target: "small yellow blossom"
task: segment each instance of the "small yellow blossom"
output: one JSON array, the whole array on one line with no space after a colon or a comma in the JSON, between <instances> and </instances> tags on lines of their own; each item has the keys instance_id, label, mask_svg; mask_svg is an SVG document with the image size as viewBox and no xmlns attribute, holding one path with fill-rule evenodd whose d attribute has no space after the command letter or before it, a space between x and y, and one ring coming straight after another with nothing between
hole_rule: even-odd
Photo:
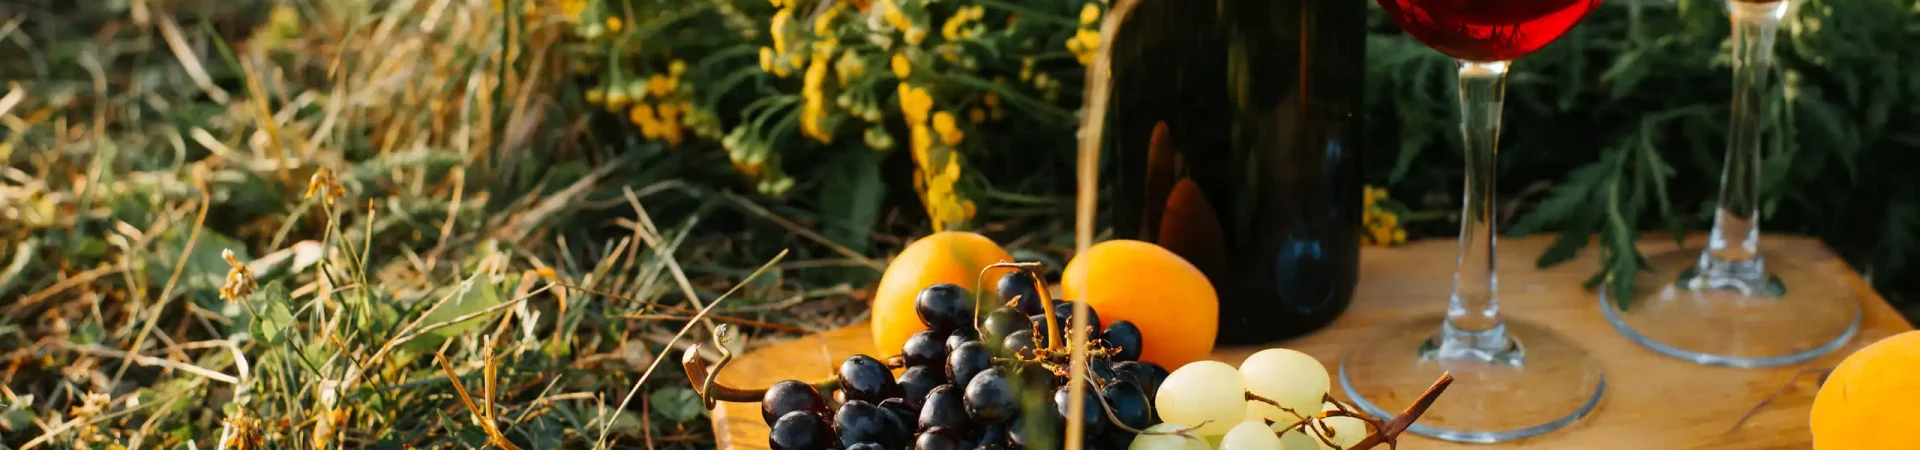
<instances>
[{"instance_id":1,"label":"small yellow blossom","mask_svg":"<svg viewBox=\"0 0 1920 450\"><path fill-rule=\"evenodd\" d=\"M948 145L957 145L962 141L964 134L958 127L954 116L951 113L944 111L933 114L932 121L933 130L940 136L942 142Z\"/></svg>"},{"instance_id":2,"label":"small yellow blossom","mask_svg":"<svg viewBox=\"0 0 1920 450\"><path fill-rule=\"evenodd\" d=\"M333 204L336 198L344 196L344 189L340 186L334 173L330 170L323 167L318 169L310 178L308 187L302 198L310 198L317 194L321 195L323 202L328 205Z\"/></svg>"},{"instance_id":3,"label":"small yellow blossom","mask_svg":"<svg viewBox=\"0 0 1920 450\"><path fill-rule=\"evenodd\" d=\"M823 37L832 36L834 21L845 8L845 3L836 3L826 11L815 18L813 25L813 32L815 36Z\"/></svg>"},{"instance_id":4,"label":"small yellow blossom","mask_svg":"<svg viewBox=\"0 0 1920 450\"><path fill-rule=\"evenodd\" d=\"M221 256L230 266L230 270L223 285L219 290L219 298L232 302L241 301L252 293L256 287L256 278L248 265L241 262L234 255L233 251L229 249L224 249Z\"/></svg>"},{"instance_id":5,"label":"small yellow blossom","mask_svg":"<svg viewBox=\"0 0 1920 450\"><path fill-rule=\"evenodd\" d=\"M1097 5L1092 3L1088 3L1083 6L1079 16L1080 24L1084 26L1091 25L1098 21L1101 15L1101 11Z\"/></svg>"},{"instance_id":6,"label":"small yellow blossom","mask_svg":"<svg viewBox=\"0 0 1920 450\"><path fill-rule=\"evenodd\" d=\"M893 72L897 78L905 79L911 74L911 65L909 60L902 54L897 53L892 56L890 65Z\"/></svg>"},{"instance_id":7,"label":"small yellow blossom","mask_svg":"<svg viewBox=\"0 0 1920 450\"><path fill-rule=\"evenodd\" d=\"M905 34L905 41L908 45L917 46L923 42L927 34L927 30L923 27L915 26L911 28L908 28Z\"/></svg>"},{"instance_id":8,"label":"small yellow blossom","mask_svg":"<svg viewBox=\"0 0 1920 450\"><path fill-rule=\"evenodd\" d=\"M919 125L925 123L932 108L933 102L930 94L923 88L900 83L900 102L902 111L908 124Z\"/></svg>"},{"instance_id":9,"label":"small yellow blossom","mask_svg":"<svg viewBox=\"0 0 1920 450\"><path fill-rule=\"evenodd\" d=\"M618 17L609 17L605 22L608 30L612 32L620 32L623 27L623 21Z\"/></svg>"},{"instance_id":10,"label":"small yellow blossom","mask_svg":"<svg viewBox=\"0 0 1920 450\"><path fill-rule=\"evenodd\" d=\"M1388 199L1388 193L1385 189L1366 186L1363 192L1363 215L1362 220L1365 231L1362 235L1363 239L1367 244L1384 246L1406 242L1406 232L1402 227L1397 213L1381 204Z\"/></svg>"},{"instance_id":11,"label":"small yellow blossom","mask_svg":"<svg viewBox=\"0 0 1920 450\"><path fill-rule=\"evenodd\" d=\"M792 15L792 8L788 7L783 7L772 17L769 28L774 44L773 48L775 53L783 55L788 54L785 29L787 28Z\"/></svg>"},{"instance_id":12,"label":"small yellow blossom","mask_svg":"<svg viewBox=\"0 0 1920 450\"><path fill-rule=\"evenodd\" d=\"M1076 32L1075 36L1067 41L1066 45L1069 50L1083 66L1091 64L1096 56L1100 43L1099 33L1093 29L1081 28Z\"/></svg>"},{"instance_id":13,"label":"small yellow blossom","mask_svg":"<svg viewBox=\"0 0 1920 450\"><path fill-rule=\"evenodd\" d=\"M815 54L805 76L802 94L805 100L800 121L800 126L802 133L824 144L832 144L831 131L823 124L828 114L825 87L825 82L830 64L825 55Z\"/></svg>"},{"instance_id":14,"label":"small yellow blossom","mask_svg":"<svg viewBox=\"0 0 1920 450\"><path fill-rule=\"evenodd\" d=\"M653 98L664 98L678 88L678 80L661 75L656 74L649 77L647 81L647 93Z\"/></svg>"},{"instance_id":15,"label":"small yellow blossom","mask_svg":"<svg viewBox=\"0 0 1920 450\"><path fill-rule=\"evenodd\" d=\"M669 62L669 72L670 76L676 79L685 73L687 66L686 61L677 59Z\"/></svg>"},{"instance_id":16,"label":"small yellow blossom","mask_svg":"<svg viewBox=\"0 0 1920 450\"><path fill-rule=\"evenodd\" d=\"M776 55L773 49L769 47L760 47L760 65L763 70L770 73L774 72Z\"/></svg>"},{"instance_id":17,"label":"small yellow blossom","mask_svg":"<svg viewBox=\"0 0 1920 450\"><path fill-rule=\"evenodd\" d=\"M986 121L988 117L987 111L979 107L974 107L969 112L969 120L974 123L982 123Z\"/></svg>"},{"instance_id":18,"label":"small yellow blossom","mask_svg":"<svg viewBox=\"0 0 1920 450\"><path fill-rule=\"evenodd\" d=\"M885 20L897 30L907 30L914 27L913 23L895 3L891 0L879 0L874 4L885 9L883 16Z\"/></svg>"},{"instance_id":19,"label":"small yellow blossom","mask_svg":"<svg viewBox=\"0 0 1920 450\"><path fill-rule=\"evenodd\" d=\"M930 157L929 153L932 146L933 138L931 130L925 125L917 124L910 129L910 147L911 155L918 166L925 167L929 164Z\"/></svg>"}]
</instances>

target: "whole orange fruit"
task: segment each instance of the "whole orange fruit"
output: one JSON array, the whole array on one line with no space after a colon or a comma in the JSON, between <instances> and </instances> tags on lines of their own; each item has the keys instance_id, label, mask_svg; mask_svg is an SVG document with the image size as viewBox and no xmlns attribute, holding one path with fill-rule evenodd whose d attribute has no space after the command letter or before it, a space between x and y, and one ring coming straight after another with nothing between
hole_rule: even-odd
<instances>
[{"instance_id":1,"label":"whole orange fruit","mask_svg":"<svg viewBox=\"0 0 1920 450\"><path fill-rule=\"evenodd\" d=\"M1816 450L1880 449L1909 448L1917 444L1912 431L1920 421L1920 365L1920 331L1908 331L1879 341L1853 352L1830 374L1818 392L1812 407L1810 425Z\"/></svg>"},{"instance_id":2,"label":"whole orange fruit","mask_svg":"<svg viewBox=\"0 0 1920 450\"><path fill-rule=\"evenodd\" d=\"M1133 240L1110 240L1092 246L1069 262L1062 275L1061 286L1066 299L1086 302L1095 309L1104 323L1127 319L1139 328L1143 339L1141 360L1154 363L1172 371L1190 362L1207 359L1212 352L1218 327L1218 300L1216 292L1204 274L1183 258L1155 244Z\"/></svg>"},{"instance_id":3,"label":"whole orange fruit","mask_svg":"<svg viewBox=\"0 0 1920 450\"><path fill-rule=\"evenodd\" d=\"M947 231L936 233L919 239L910 244L890 262L874 292L871 323L873 338L880 355L892 355L900 352L905 341L914 334L927 329L915 311L915 300L920 291L935 284L948 283L959 285L972 293L981 270L994 263L1014 260L1007 252L990 239L976 233Z\"/></svg>"}]
</instances>

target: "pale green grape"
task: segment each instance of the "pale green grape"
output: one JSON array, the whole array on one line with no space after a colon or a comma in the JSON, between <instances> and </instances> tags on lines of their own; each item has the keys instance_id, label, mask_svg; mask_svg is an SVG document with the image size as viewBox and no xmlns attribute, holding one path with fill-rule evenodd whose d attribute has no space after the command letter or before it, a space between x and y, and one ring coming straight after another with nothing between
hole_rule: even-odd
<instances>
[{"instance_id":1,"label":"pale green grape","mask_svg":"<svg viewBox=\"0 0 1920 450\"><path fill-rule=\"evenodd\" d=\"M1313 414L1317 411L1330 387L1330 378L1324 366L1312 356L1294 350L1282 348L1273 348L1260 351L1248 357L1239 368L1245 381L1248 392L1273 401L1304 416ZM1262 408L1264 419L1290 424L1299 421L1298 417L1276 408Z\"/></svg>"},{"instance_id":2,"label":"pale green grape","mask_svg":"<svg viewBox=\"0 0 1920 450\"><path fill-rule=\"evenodd\" d=\"M1340 416L1322 419L1322 423L1333 432L1332 440L1342 448L1348 448L1358 443L1367 436L1367 423L1357 418Z\"/></svg>"},{"instance_id":3,"label":"pale green grape","mask_svg":"<svg viewBox=\"0 0 1920 450\"><path fill-rule=\"evenodd\" d=\"M1169 433L1188 427L1184 425L1173 423L1161 423L1148 428L1142 433L1136 436L1133 442L1129 445L1128 450L1211 450L1210 446L1203 440L1196 437L1190 437L1173 434L1155 434L1159 433Z\"/></svg>"},{"instance_id":4,"label":"pale green grape","mask_svg":"<svg viewBox=\"0 0 1920 450\"><path fill-rule=\"evenodd\" d=\"M1322 450L1326 449L1325 444L1317 438L1298 429L1280 434L1280 440L1283 450Z\"/></svg>"},{"instance_id":5,"label":"pale green grape","mask_svg":"<svg viewBox=\"0 0 1920 450\"><path fill-rule=\"evenodd\" d=\"M1197 424L1195 434L1206 436L1221 436L1246 417L1246 391L1239 371L1232 366L1218 361L1200 361L1185 365L1172 372L1161 385L1155 395L1156 410L1164 421L1176 423Z\"/></svg>"},{"instance_id":6,"label":"pale green grape","mask_svg":"<svg viewBox=\"0 0 1920 450\"><path fill-rule=\"evenodd\" d=\"M1263 422L1245 421L1231 428L1223 437L1218 450L1283 450L1281 439Z\"/></svg>"}]
</instances>

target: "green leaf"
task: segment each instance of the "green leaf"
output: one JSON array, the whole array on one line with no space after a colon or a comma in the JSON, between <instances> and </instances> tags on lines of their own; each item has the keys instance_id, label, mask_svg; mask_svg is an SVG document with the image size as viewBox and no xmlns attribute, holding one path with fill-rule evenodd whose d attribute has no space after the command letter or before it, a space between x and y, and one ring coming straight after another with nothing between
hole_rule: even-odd
<instances>
[{"instance_id":1,"label":"green leaf","mask_svg":"<svg viewBox=\"0 0 1920 450\"><path fill-rule=\"evenodd\" d=\"M493 278L484 271L475 273L472 277L445 293L451 297L438 308L429 312L422 323L422 327L430 327L448 323L463 316L485 310L503 302L502 288L491 279ZM425 351L437 347L446 341L484 323L489 318L499 314L495 312L458 323L431 330L408 342L406 346L416 350ZM441 298L435 295L434 300Z\"/></svg>"},{"instance_id":2,"label":"green leaf","mask_svg":"<svg viewBox=\"0 0 1920 450\"><path fill-rule=\"evenodd\" d=\"M886 188L879 171L881 153L870 151L844 151L823 169L820 197L821 212L828 220L823 235L857 253L865 253L870 243L873 226L878 220Z\"/></svg>"},{"instance_id":3,"label":"green leaf","mask_svg":"<svg viewBox=\"0 0 1920 450\"><path fill-rule=\"evenodd\" d=\"M1685 231L1669 198L1667 187L1667 179L1675 173L1674 169L1665 162L1653 142L1656 126L1648 120L1641 128L1638 149L1639 160L1644 163L1641 167L1640 177L1650 180L1654 188L1654 196L1659 209L1660 219L1677 245L1684 245Z\"/></svg>"},{"instance_id":4,"label":"green leaf","mask_svg":"<svg viewBox=\"0 0 1920 450\"><path fill-rule=\"evenodd\" d=\"M295 321L290 308L291 297L288 291L280 281L274 281L252 293L247 300L250 304L254 315L249 329L258 341L271 346L283 343L287 332L294 326Z\"/></svg>"},{"instance_id":5,"label":"green leaf","mask_svg":"<svg viewBox=\"0 0 1920 450\"><path fill-rule=\"evenodd\" d=\"M673 422L682 423L693 421L706 412L697 393L685 387L673 386L654 391L649 396L649 404L652 410L664 418Z\"/></svg>"}]
</instances>

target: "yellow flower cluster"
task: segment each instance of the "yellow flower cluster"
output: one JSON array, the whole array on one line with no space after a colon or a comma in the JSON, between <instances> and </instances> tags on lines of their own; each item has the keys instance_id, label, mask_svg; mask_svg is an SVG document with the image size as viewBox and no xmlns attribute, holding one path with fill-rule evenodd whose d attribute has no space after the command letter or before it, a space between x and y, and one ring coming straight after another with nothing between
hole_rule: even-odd
<instances>
[{"instance_id":1,"label":"yellow flower cluster","mask_svg":"<svg viewBox=\"0 0 1920 450\"><path fill-rule=\"evenodd\" d=\"M943 231L963 224L974 216L977 211L974 202L961 196L955 188L961 176L961 170L957 153L950 152L942 170L930 173L922 170L921 177L916 178L916 186L922 193L922 199L928 211L935 232Z\"/></svg>"},{"instance_id":2,"label":"yellow flower cluster","mask_svg":"<svg viewBox=\"0 0 1920 450\"><path fill-rule=\"evenodd\" d=\"M828 69L832 66L828 55L816 52L806 72L802 93L804 102L800 120L800 129L803 134L823 144L832 144L831 127L825 124L830 123L826 91L829 87L826 81Z\"/></svg>"},{"instance_id":3,"label":"yellow flower cluster","mask_svg":"<svg viewBox=\"0 0 1920 450\"><path fill-rule=\"evenodd\" d=\"M1363 224L1366 229L1362 239L1369 245L1386 246L1405 242L1407 237L1406 232L1401 226L1398 215L1380 203L1388 198L1388 192L1383 188L1365 186L1363 197Z\"/></svg>"},{"instance_id":4,"label":"yellow flower cluster","mask_svg":"<svg viewBox=\"0 0 1920 450\"><path fill-rule=\"evenodd\" d=\"M907 0L876 0L873 5L882 9L882 17L886 24L903 33L904 42L910 46L918 46L924 41L928 33L927 29L914 21L900 6L898 2Z\"/></svg>"},{"instance_id":5,"label":"yellow flower cluster","mask_svg":"<svg viewBox=\"0 0 1920 450\"><path fill-rule=\"evenodd\" d=\"M984 17L984 6L962 6L942 24L942 36L948 40L956 40L973 38L980 32L981 27L973 25Z\"/></svg>"},{"instance_id":6,"label":"yellow flower cluster","mask_svg":"<svg viewBox=\"0 0 1920 450\"><path fill-rule=\"evenodd\" d=\"M643 137L650 140L664 141L671 147L678 147L683 141L688 127L684 122L695 121L694 116L700 113L692 106L691 95L682 89L682 77L687 69L684 61L675 60L671 63L667 74L653 74L646 79L639 95L635 95L634 104L628 111L628 119L640 128Z\"/></svg>"},{"instance_id":7,"label":"yellow flower cluster","mask_svg":"<svg viewBox=\"0 0 1920 450\"><path fill-rule=\"evenodd\" d=\"M977 212L974 203L959 194L956 188L962 173L958 153L954 147L963 141L964 135L954 115L947 111L933 112L933 97L926 89L903 82L898 85L898 97L903 116L910 129L911 156L916 164L915 186L937 231L965 223ZM893 64L896 75L904 77L912 71L905 59L896 57Z\"/></svg>"},{"instance_id":8,"label":"yellow flower cluster","mask_svg":"<svg viewBox=\"0 0 1920 450\"><path fill-rule=\"evenodd\" d=\"M1087 3L1082 8L1079 19L1080 25L1074 36L1066 41L1067 48L1083 66L1091 65L1100 47L1099 24L1103 14L1099 6L1094 3Z\"/></svg>"}]
</instances>

